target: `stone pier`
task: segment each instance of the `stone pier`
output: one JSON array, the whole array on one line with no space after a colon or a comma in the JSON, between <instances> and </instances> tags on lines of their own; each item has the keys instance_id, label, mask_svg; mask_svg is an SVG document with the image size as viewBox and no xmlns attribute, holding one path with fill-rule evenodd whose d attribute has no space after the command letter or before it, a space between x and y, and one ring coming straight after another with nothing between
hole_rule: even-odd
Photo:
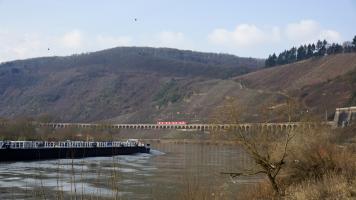
<instances>
[{"instance_id":1,"label":"stone pier","mask_svg":"<svg viewBox=\"0 0 356 200\"><path fill-rule=\"evenodd\" d=\"M334 123L339 127L344 127L349 125L353 123L356 119L356 106L352 107L338 108L336 108L334 119Z\"/></svg>"}]
</instances>

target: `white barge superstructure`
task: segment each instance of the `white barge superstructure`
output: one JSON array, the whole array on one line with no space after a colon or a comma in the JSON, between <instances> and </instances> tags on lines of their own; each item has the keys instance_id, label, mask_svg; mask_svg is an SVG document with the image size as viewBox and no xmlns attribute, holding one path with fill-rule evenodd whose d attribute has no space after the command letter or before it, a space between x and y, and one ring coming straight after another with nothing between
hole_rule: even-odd
<instances>
[{"instance_id":1,"label":"white barge superstructure","mask_svg":"<svg viewBox=\"0 0 356 200\"><path fill-rule=\"evenodd\" d=\"M70 158L78 158L89 157L104 156L125 155L139 153L149 153L150 149L150 144L145 144L135 139L130 139L126 141L69 141L71 140L63 141L0 141L0 162L9 161L16 161L39 160L51 159Z\"/></svg>"}]
</instances>

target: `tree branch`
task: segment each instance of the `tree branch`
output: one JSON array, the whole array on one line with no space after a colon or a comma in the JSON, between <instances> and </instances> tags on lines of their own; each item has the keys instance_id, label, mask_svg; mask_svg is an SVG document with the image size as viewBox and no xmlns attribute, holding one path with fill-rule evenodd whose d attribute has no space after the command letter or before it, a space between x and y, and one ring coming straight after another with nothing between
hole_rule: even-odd
<instances>
[{"instance_id":1,"label":"tree branch","mask_svg":"<svg viewBox=\"0 0 356 200\"><path fill-rule=\"evenodd\" d=\"M260 173L267 174L267 172L262 170L260 171L248 173L236 172L220 172L220 174L229 175L233 178L241 176L248 176L260 174Z\"/></svg>"}]
</instances>

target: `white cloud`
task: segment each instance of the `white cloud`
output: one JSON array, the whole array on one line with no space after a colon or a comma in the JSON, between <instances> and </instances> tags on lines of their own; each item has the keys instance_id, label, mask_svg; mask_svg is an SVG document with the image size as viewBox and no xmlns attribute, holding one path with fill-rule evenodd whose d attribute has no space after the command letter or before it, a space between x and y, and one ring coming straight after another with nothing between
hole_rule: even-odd
<instances>
[{"instance_id":1,"label":"white cloud","mask_svg":"<svg viewBox=\"0 0 356 200\"><path fill-rule=\"evenodd\" d=\"M131 44L131 38L127 36L113 36L95 35L93 36L85 34L78 30L74 30L58 35L54 35L50 36L36 33L21 33L5 30L0 31L0 62L9 61L7 60L23 59L42 56L53 56L55 55L60 56L92 51L119 46L127 46Z\"/></svg>"},{"instance_id":2,"label":"white cloud","mask_svg":"<svg viewBox=\"0 0 356 200\"><path fill-rule=\"evenodd\" d=\"M340 33L334 30L324 28L317 22L313 20L301 20L301 21L280 26L271 27L263 26L258 26L254 24L238 24L235 29L218 28L211 31L206 39L210 42L192 40L182 32L176 31L163 31L152 34L137 34L135 38L125 35L112 35L90 34L77 29L54 35L48 35L41 33L32 32L28 33L23 33L16 31L6 30L0 27L0 62L17 59L22 59L41 56L68 55L75 53L89 52L119 46L128 46L133 45L140 46L167 47L196 50L228 52L246 56L263 56L271 51L278 51L289 48L293 45L298 45L317 41L319 39L325 39L330 42L341 42L343 41Z\"/></svg>"},{"instance_id":3,"label":"white cloud","mask_svg":"<svg viewBox=\"0 0 356 200\"><path fill-rule=\"evenodd\" d=\"M116 36L118 37L108 36L99 35L97 36L96 37L96 42L98 47L101 48L109 48L119 46L128 46L131 44L132 40L132 38L127 36Z\"/></svg>"},{"instance_id":4,"label":"white cloud","mask_svg":"<svg viewBox=\"0 0 356 200\"><path fill-rule=\"evenodd\" d=\"M334 30L327 30L322 28L319 23L313 20L301 20L300 22L288 24L286 28L285 29L285 34L288 40L292 41L295 45L306 43L310 43L320 39L321 40L325 39L330 42L341 42L342 40L340 33Z\"/></svg>"},{"instance_id":5,"label":"white cloud","mask_svg":"<svg viewBox=\"0 0 356 200\"><path fill-rule=\"evenodd\" d=\"M297 23L292 23L288 24L285 30L285 33L287 37L289 40L303 42L313 40L318 34L320 29L319 24L312 20L303 20Z\"/></svg>"},{"instance_id":6,"label":"white cloud","mask_svg":"<svg viewBox=\"0 0 356 200\"><path fill-rule=\"evenodd\" d=\"M338 43L342 42L342 38L339 32L332 30L322 30L319 35L319 39L324 39L330 42L338 42Z\"/></svg>"},{"instance_id":7,"label":"white cloud","mask_svg":"<svg viewBox=\"0 0 356 200\"><path fill-rule=\"evenodd\" d=\"M73 48L77 48L81 47L82 43L83 37L81 32L77 30L74 30L64 34L60 39L61 44L65 46L66 47Z\"/></svg>"},{"instance_id":8,"label":"white cloud","mask_svg":"<svg viewBox=\"0 0 356 200\"><path fill-rule=\"evenodd\" d=\"M228 31L224 29L218 28L220 29L215 29L213 32L208 35L208 38L212 43L220 45L220 44L224 44L228 43L232 39L231 34L232 36L231 32Z\"/></svg>"},{"instance_id":9,"label":"white cloud","mask_svg":"<svg viewBox=\"0 0 356 200\"><path fill-rule=\"evenodd\" d=\"M337 31L333 30L325 29L317 22L313 20L301 20L300 22L287 24L285 27L259 27L253 24L241 24L237 26L234 30L229 30L221 28L213 30L208 36L208 40L213 44L236 49L241 48L247 49L248 48L252 49L256 47L261 48L265 47L267 45L283 45L287 48L292 45L298 45L307 43L311 43L315 42L320 39L321 40L325 39L330 42L342 42L342 37Z\"/></svg>"},{"instance_id":10,"label":"white cloud","mask_svg":"<svg viewBox=\"0 0 356 200\"><path fill-rule=\"evenodd\" d=\"M23 33L0 30L0 62L18 59L24 59L33 57L48 56L61 56L93 51L120 46L127 46L134 45L158 47L167 47L178 48L193 49L191 43L182 32L166 31L162 31L137 40L133 44L133 37L122 35L105 35L99 34L95 35L91 35L76 29L57 35L48 35L36 33L29 33L23 34Z\"/></svg>"},{"instance_id":11,"label":"white cloud","mask_svg":"<svg viewBox=\"0 0 356 200\"><path fill-rule=\"evenodd\" d=\"M163 31L159 33L158 36L161 41L161 42L166 43L171 43L180 42L184 40L184 34L180 32Z\"/></svg>"},{"instance_id":12,"label":"white cloud","mask_svg":"<svg viewBox=\"0 0 356 200\"><path fill-rule=\"evenodd\" d=\"M185 37L183 33L181 32L165 31L163 31L158 33L154 36L154 40L151 42L152 46L165 47L172 47L177 48L185 46L186 42L187 42Z\"/></svg>"},{"instance_id":13,"label":"white cloud","mask_svg":"<svg viewBox=\"0 0 356 200\"><path fill-rule=\"evenodd\" d=\"M0 31L0 42L1 46L0 51L0 62L7 60L18 59L26 58L35 56L39 56L38 50L42 48L43 45L41 41L42 39L45 40L39 35L34 33L30 34L20 34L6 30L7 31ZM46 51L42 52L43 53ZM44 55L46 54L41 54Z\"/></svg>"},{"instance_id":14,"label":"white cloud","mask_svg":"<svg viewBox=\"0 0 356 200\"><path fill-rule=\"evenodd\" d=\"M184 33L180 32L170 31L164 30L166 31L161 31L153 34L151 35L145 35L139 39L135 41L135 45L139 46L160 47L176 48L181 49L185 49L196 50L195 47L190 39L186 37Z\"/></svg>"},{"instance_id":15,"label":"white cloud","mask_svg":"<svg viewBox=\"0 0 356 200\"><path fill-rule=\"evenodd\" d=\"M251 47L274 41L279 41L280 37L280 31L278 27L274 27L269 29L262 29L252 24L242 24L237 26L234 30L230 31L225 29L216 29L211 32L208 36L209 41L214 44L221 45L225 45L229 46L233 45L237 47Z\"/></svg>"}]
</instances>

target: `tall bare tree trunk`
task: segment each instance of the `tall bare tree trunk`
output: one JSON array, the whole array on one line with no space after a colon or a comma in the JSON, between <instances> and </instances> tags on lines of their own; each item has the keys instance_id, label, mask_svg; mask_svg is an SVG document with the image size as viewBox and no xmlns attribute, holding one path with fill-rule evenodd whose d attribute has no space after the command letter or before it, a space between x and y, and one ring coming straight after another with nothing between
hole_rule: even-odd
<instances>
[{"instance_id":1,"label":"tall bare tree trunk","mask_svg":"<svg viewBox=\"0 0 356 200\"><path fill-rule=\"evenodd\" d=\"M276 195L280 196L278 195L280 195L280 190L276 182L275 177L274 177L270 174L268 174L268 178Z\"/></svg>"}]
</instances>

